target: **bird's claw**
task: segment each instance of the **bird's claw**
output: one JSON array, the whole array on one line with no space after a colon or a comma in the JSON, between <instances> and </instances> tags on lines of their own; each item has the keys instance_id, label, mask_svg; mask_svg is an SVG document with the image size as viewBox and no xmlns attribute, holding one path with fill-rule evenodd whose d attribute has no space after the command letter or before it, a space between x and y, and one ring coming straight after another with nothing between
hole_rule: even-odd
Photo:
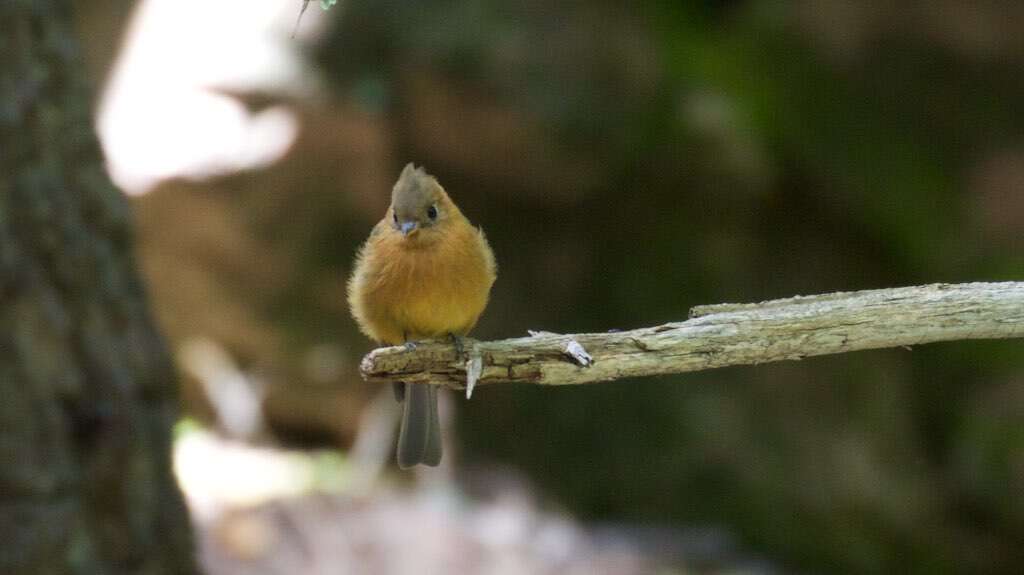
<instances>
[{"instance_id":1,"label":"bird's claw","mask_svg":"<svg viewBox=\"0 0 1024 575\"><path fill-rule=\"evenodd\" d=\"M449 337L455 349L456 355L456 359L460 361L465 360L465 351L463 342L461 336L456 335L453 333L449 333Z\"/></svg>"}]
</instances>

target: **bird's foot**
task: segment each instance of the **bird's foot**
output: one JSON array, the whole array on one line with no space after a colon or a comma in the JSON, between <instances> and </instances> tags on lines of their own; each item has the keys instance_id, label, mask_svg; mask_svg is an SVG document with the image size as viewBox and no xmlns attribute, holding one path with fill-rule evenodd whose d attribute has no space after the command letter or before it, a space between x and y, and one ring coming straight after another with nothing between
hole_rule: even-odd
<instances>
[{"instance_id":1,"label":"bird's foot","mask_svg":"<svg viewBox=\"0 0 1024 575\"><path fill-rule=\"evenodd\" d=\"M448 334L450 340L455 348L456 356L457 361L464 361L466 358L463 340L463 338L453 333Z\"/></svg>"}]
</instances>

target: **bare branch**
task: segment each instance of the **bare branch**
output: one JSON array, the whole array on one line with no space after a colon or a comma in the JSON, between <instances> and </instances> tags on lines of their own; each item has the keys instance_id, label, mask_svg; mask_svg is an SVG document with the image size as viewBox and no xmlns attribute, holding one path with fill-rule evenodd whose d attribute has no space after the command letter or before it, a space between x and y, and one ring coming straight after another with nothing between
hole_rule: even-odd
<instances>
[{"instance_id":1,"label":"bare branch","mask_svg":"<svg viewBox=\"0 0 1024 575\"><path fill-rule=\"evenodd\" d=\"M908 346L941 341L1024 337L1024 282L947 284L794 297L753 304L720 304L694 308L688 321L619 332L562 335L536 331L529 337L490 341L466 340L470 358L457 358L452 344L427 342L410 351L401 346L376 349L363 358L360 368L366 380L419 382L463 388L467 378L466 365L472 365L475 385L515 382L554 385L591 383L630 377L688 372L727 366L754 364L871 349Z\"/></svg>"}]
</instances>

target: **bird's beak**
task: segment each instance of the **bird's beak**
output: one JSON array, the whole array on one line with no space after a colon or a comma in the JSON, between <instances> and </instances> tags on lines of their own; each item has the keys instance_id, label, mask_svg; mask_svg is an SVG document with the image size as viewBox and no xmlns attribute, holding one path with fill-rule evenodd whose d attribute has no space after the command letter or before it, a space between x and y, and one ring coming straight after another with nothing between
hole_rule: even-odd
<instances>
[{"instance_id":1,"label":"bird's beak","mask_svg":"<svg viewBox=\"0 0 1024 575\"><path fill-rule=\"evenodd\" d=\"M403 236L407 236L411 233L417 229L417 222L413 221L407 221L400 224L399 228Z\"/></svg>"}]
</instances>

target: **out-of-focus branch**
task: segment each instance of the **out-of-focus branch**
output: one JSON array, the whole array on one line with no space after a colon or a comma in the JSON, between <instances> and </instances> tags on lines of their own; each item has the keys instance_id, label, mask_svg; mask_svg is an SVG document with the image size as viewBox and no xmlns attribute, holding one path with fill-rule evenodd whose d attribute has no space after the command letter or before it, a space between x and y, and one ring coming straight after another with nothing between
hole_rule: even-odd
<instances>
[{"instance_id":1,"label":"out-of-focus branch","mask_svg":"<svg viewBox=\"0 0 1024 575\"><path fill-rule=\"evenodd\" d=\"M411 351L399 346L376 349L363 358L360 368L366 380L420 382L459 388L483 384L516 382L549 385L583 384L631 377L688 372L728 366L754 364L871 349L908 346L941 341L1024 337L1024 282L944 284L795 297L752 304L726 304L695 307L687 321L625 331L565 335L535 331L528 337L490 341L465 340L466 357L458 358L451 343L424 342Z\"/></svg>"}]
</instances>

